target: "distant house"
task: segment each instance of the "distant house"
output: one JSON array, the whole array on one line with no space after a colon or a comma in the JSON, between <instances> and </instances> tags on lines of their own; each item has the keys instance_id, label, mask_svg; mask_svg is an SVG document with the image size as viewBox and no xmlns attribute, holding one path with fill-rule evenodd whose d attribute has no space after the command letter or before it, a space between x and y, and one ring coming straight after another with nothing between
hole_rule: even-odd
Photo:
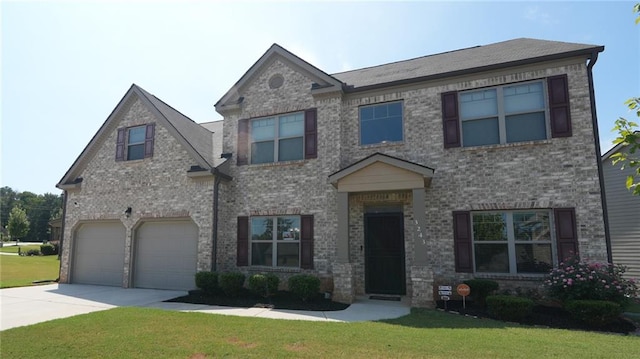
<instances>
[{"instance_id":1,"label":"distant house","mask_svg":"<svg viewBox=\"0 0 640 359\"><path fill-rule=\"evenodd\" d=\"M55 219L48 222L50 231L49 241L59 241L61 237L62 218L57 218L59 219Z\"/></svg>"},{"instance_id":2,"label":"distant house","mask_svg":"<svg viewBox=\"0 0 640 359\"><path fill-rule=\"evenodd\" d=\"M626 187L626 177L632 174L633 169L628 167L623 170L620 169L621 164L613 165L611 156L616 153L623 152L628 152L628 146L619 143L602 156L606 199L611 242L611 253L614 264L621 264L627 267L626 277L640 279L640 196L635 196Z\"/></svg>"},{"instance_id":3,"label":"distant house","mask_svg":"<svg viewBox=\"0 0 640 359\"><path fill-rule=\"evenodd\" d=\"M576 252L597 260L606 260L607 252L599 171L599 146L594 140L595 115L591 72L602 46L529 39L517 39L335 74L326 73L274 43L214 106L225 121L199 125L134 84L57 186L67 193L61 281L149 288L193 289L193 274L199 270L240 271L245 273L272 272L284 279L301 272L320 276L338 301L351 302L359 295L380 294L409 297L414 306L429 306L434 300L432 286L439 281L453 284L472 277L497 279L504 288L539 286L546 271Z\"/></svg>"}]
</instances>

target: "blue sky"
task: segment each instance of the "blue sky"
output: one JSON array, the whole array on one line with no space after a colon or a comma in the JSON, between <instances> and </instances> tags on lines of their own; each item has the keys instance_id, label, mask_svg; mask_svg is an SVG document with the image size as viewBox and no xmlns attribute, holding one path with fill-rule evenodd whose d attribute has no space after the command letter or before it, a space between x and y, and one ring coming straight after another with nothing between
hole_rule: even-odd
<instances>
[{"instance_id":1,"label":"blue sky","mask_svg":"<svg viewBox=\"0 0 640 359\"><path fill-rule=\"evenodd\" d=\"M197 122L206 122L221 119L212 106L273 43L277 43L328 73L332 73L522 37L600 45L606 46L593 70L602 151L611 147L613 121L621 116L632 118L623 103L627 98L640 95L640 25L634 25L633 2L307 2L193 2L149 1L127 2L26 2L4 1L0 4L2 40L1 86L1 185L21 191L61 193L54 187L134 82Z\"/></svg>"}]
</instances>

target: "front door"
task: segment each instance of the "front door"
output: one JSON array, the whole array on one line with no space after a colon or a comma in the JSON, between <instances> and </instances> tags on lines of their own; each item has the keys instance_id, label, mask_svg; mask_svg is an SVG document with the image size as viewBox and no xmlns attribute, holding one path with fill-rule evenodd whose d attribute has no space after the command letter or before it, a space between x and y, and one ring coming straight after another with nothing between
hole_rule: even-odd
<instances>
[{"instance_id":1,"label":"front door","mask_svg":"<svg viewBox=\"0 0 640 359\"><path fill-rule=\"evenodd\" d=\"M405 262L403 218L403 213L374 213L364 215L365 253L365 289L367 293L404 295L406 291L405 276Z\"/></svg>"}]
</instances>

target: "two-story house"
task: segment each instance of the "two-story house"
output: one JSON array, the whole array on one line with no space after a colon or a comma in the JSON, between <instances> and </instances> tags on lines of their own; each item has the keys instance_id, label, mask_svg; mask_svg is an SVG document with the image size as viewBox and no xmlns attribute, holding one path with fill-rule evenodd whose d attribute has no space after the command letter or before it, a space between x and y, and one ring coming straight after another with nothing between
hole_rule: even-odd
<instances>
[{"instance_id":1,"label":"two-story house","mask_svg":"<svg viewBox=\"0 0 640 359\"><path fill-rule=\"evenodd\" d=\"M283 279L298 272L319 275L338 301L352 302L358 294L407 295L416 307L433 303L433 282L455 283L471 277L494 278L507 287L538 286L545 271L577 252L592 259L606 260L608 250L603 212L592 68L603 47L532 39L517 39L330 75L274 44L214 106L223 117L222 156L191 146L195 142L181 130L158 131L180 121L195 129L193 122L184 118L160 119L164 112L177 112L135 86L113 113L58 186L67 190L64 251L61 281L82 282L82 257L93 251L76 249L89 235L83 228L110 223L119 227L117 263L112 285L149 286L137 276L143 261L156 271L170 263L189 263L191 273L207 269L278 273ZM153 121L157 124L152 146L169 146L177 152L128 161L117 160L121 143L130 150L131 131ZM194 238L189 261L147 256L143 254L187 237ZM102 192L112 195L113 210L105 218ZM173 175L163 176L163 166L170 166ZM99 149L104 156L88 154Z\"/></svg>"}]
</instances>

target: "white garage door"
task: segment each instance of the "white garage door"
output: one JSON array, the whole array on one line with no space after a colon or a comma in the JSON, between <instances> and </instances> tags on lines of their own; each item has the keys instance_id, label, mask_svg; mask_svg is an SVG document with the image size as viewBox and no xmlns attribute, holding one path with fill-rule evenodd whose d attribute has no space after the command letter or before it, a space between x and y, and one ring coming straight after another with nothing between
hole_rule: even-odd
<instances>
[{"instance_id":1,"label":"white garage door","mask_svg":"<svg viewBox=\"0 0 640 359\"><path fill-rule=\"evenodd\" d=\"M71 282L81 284L90 284L114 286L122 286L123 282L125 242L125 228L121 223L113 222L83 223L76 232L74 249L73 254L72 273Z\"/></svg>"},{"instance_id":2,"label":"white garage door","mask_svg":"<svg viewBox=\"0 0 640 359\"><path fill-rule=\"evenodd\" d=\"M140 288L168 289L177 290L189 290L195 288L195 277L197 262L197 250L198 228L190 221L164 221L162 222L149 222L142 224L136 233L136 241L134 269L134 286Z\"/></svg>"}]
</instances>

